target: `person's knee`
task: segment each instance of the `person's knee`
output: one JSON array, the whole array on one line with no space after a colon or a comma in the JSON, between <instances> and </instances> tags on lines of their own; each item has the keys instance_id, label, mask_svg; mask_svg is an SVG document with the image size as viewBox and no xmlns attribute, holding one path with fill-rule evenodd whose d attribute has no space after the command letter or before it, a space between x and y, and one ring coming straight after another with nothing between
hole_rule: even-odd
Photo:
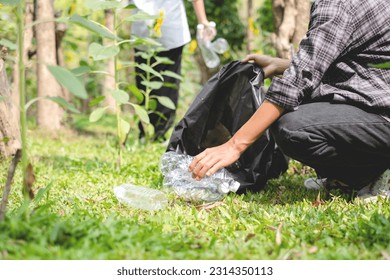
<instances>
[{"instance_id":1,"label":"person's knee","mask_svg":"<svg viewBox=\"0 0 390 280\"><path fill-rule=\"evenodd\" d=\"M292 158L302 161L313 160L311 159L327 156L331 153L332 147L328 145L328 141L324 138L320 132L310 128L306 122L305 124L299 119L299 115L292 112L284 115L271 126L270 130L277 144L284 154Z\"/></svg>"}]
</instances>

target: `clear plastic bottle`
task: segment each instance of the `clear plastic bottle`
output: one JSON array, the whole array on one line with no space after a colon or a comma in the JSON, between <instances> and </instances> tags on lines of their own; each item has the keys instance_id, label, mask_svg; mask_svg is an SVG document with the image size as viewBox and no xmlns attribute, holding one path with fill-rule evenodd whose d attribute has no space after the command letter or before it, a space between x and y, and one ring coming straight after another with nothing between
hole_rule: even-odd
<instances>
[{"instance_id":1,"label":"clear plastic bottle","mask_svg":"<svg viewBox=\"0 0 390 280\"><path fill-rule=\"evenodd\" d=\"M205 63L208 68L213 68L217 67L220 63L220 61L219 57L215 51L213 50L211 40L214 35L210 35L209 28L211 29L215 29L215 23L210 21L209 26L206 27L202 24L198 24L197 27L197 41L203 58Z\"/></svg>"},{"instance_id":2,"label":"clear plastic bottle","mask_svg":"<svg viewBox=\"0 0 390 280\"><path fill-rule=\"evenodd\" d=\"M132 207L150 211L155 210L159 210L165 208L167 205L168 201L167 197L165 193L158 190L129 184L124 184L114 188L114 193L117 198L120 202L124 203Z\"/></svg>"},{"instance_id":3,"label":"clear plastic bottle","mask_svg":"<svg viewBox=\"0 0 390 280\"><path fill-rule=\"evenodd\" d=\"M206 177L199 181L192 178L192 174L188 171L188 167L194 157L188 155L180 154L170 151L162 155L160 162L160 170L164 176L163 187L171 190L179 196L188 200L199 201L207 201L207 202L219 200L229 192L236 192L240 185L226 169L222 169L218 171L210 177Z\"/></svg>"},{"instance_id":4,"label":"clear plastic bottle","mask_svg":"<svg viewBox=\"0 0 390 280\"><path fill-rule=\"evenodd\" d=\"M225 38L219 38L211 42L211 47L215 52L219 54L223 54L225 52L229 49L229 45Z\"/></svg>"}]
</instances>

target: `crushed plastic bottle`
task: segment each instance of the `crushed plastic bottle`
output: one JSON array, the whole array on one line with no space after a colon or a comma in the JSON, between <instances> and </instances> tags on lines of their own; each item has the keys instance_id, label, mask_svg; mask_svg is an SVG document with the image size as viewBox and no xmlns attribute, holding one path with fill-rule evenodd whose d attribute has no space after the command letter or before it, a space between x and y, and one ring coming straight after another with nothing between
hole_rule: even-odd
<instances>
[{"instance_id":1,"label":"crushed plastic bottle","mask_svg":"<svg viewBox=\"0 0 390 280\"><path fill-rule=\"evenodd\" d=\"M215 41L211 41L215 35L215 29L216 25L215 22L210 22L209 25L205 27L203 24L197 24L197 41L203 58L205 63L208 68L213 68L217 67L220 63L220 59L218 54L222 54L228 50L229 46L227 42L224 38L219 38Z\"/></svg>"},{"instance_id":2,"label":"crushed plastic bottle","mask_svg":"<svg viewBox=\"0 0 390 280\"><path fill-rule=\"evenodd\" d=\"M229 48L229 45L225 38L219 38L211 42L211 47L216 53L221 54L225 53Z\"/></svg>"},{"instance_id":3,"label":"crushed plastic bottle","mask_svg":"<svg viewBox=\"0 0 390 280\"><path fill-rule=\"evenodd\" d=\"M158 190L144 187L138 186L131 184L124 184L114 188L114 193L117 198L120 202L124 203L132 207L150 211L163 209L167 206L168 202L167 197L165 193Z\"/></svg>"},{"instance_id":4,"label":"crushed plastic bottle","mask_svg":"<svg viewBox=\"0 0 390 280\"><path fill-rule=\"evenodd\" d=\"M221 169L211 176L203 178L202 180L198 181L192 178L192 174L188 171L188 167L194 157L188 155L180 154L171 151L162 155L160 162L160 169L164 176L163 187L173 191L179 196L191 201L204 201L209 202L219 200L229 192L236 192L240 185L226 169Z\"/></svg>"}]
</instances>

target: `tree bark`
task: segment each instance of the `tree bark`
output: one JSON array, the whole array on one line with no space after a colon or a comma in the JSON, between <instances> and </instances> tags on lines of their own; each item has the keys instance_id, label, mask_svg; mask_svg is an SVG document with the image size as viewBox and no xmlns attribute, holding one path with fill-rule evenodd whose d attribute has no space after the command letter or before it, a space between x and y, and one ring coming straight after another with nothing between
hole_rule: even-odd
<instances>
[{"instance_id":1,"label":"tree bark","mask_svg":"<svg viewBox=\"0 0 390 280\"><path fill-rule=\"evenodd\" d=\"M253 49L253 32L250 25L250 19L252 22L253 18L253 1L251 0L247 0L247 42L246 47L247 53L251 53Z\"/></svg>"},{"instance_id":2,"label":"tree bark","mask_svg":"<svg viewBox=\"0 0 390 280\"><path fill-rule=\"evenodd\" d=\"M61 46L61 43L65 34L67 30L67 27L65 23L56 23L55 26L56 49L56 57L57 65L62 66L60 67L65 67L65 61L64 54L63 50ZM61 91L61 95L66 101L70 101L70 95L69 91L62 87Z\"/></svg>"},{"instance_id":3,"label":"tree bark","mask_svg":"<svg viewBox=\"0 0 390 280\"><path fill-rule=\"evenodd\" d=\"M31 51L31 48L33 36L33 29L31 26L33 22L34 18L34 3L29 1L25 3L25 26L30 26L24 30L24 40L23 47L24 45L23 55L23 59L26 70L32 66L29 59L29 51ZM15 112L14 113L17 118L19 123L20 112L19 110L20 106L20 102L19 73L19 68L17 63L15 63L13 71L12 92L12 101L14 105ZM19 58L16 58L16 62L17 60Z\"/></svg>"},{"instance_id":4,"label":"tree bark","mask_svg":"<svg viewBox=\"0 0 390 280\"><path fill-rule=\"evenodd\" d=\"M19 148L15 153L15 155L12 161L8 170L7 178L5 186L3 192L3 194L0 205L0 221L3 221L5 217L6 209L8 202L8 200L11 189L12 182L14 177L17 165L19 163L21 156L21 151Z\"/></svg>"},{"instance_id":5,"label":"tree bark","mask_svg":"<svg viewBox=\"0 0 390 280\"><path fill-rule=\"evenodd\" d=\"M304 37L308 29L309 22L310 18L310 0L296 0L296 8L298 12L297 15L296 22L296 26L292 41L295 50L297 50L300 42Z\"/></svg>"},{"instance_id":6,"label":"tree bark","mask_svg":"<svg viewBox=\"0 0 390 280\"><path fill-rule=\"evenodd\" d=\"M273 0L273 11L275 28L275 32L272 37L273 43L279 57L290 59L297 50L300 42L304 36L307 30L309 21L310 0Z\"/></svg>"},{"instance_id":7,"label":"tree bark","mask_svg":"<svg viewBox=\"0 0 390 280\"><path fill-rule=\"evenodd\" d=\"M51 20L54 16L53 2L50 0L37 0L36 11L37 21L44 21L35 26L37 45L37 59L38 63L37 68L37 87L38 97L44 97L48 96L57 97L61 97L62 93L61 87L50 73L47 68L48 65L57 65L56 50L55 27L55 23ZM53 131L57 130L61 128L61 121L63 117L63 112L62 108L52 101L42 99L38 101L37 119L38 127Z\"/></svg>"},{"instance_id":8,"label":"tree bark","mask_svg":"<svg viewBox=\"0 0 390 280\"><path fill-rule=\"evenodd\" d=\"M195 60L197 63L200 70L201 76L201 84L203 85L219 70L217 69L211 69L207 67L201 54L199 49L198 48L194 54Z\"/></svg>"},{"instance_id":9,"label":"tree bark","mask_svg":"<svg viewBox=\"0 0 390 280\"><path fill-rule=\"evenodd\" d=\"M104 99L105 106L108 106L111 112L115 112L116 110L116 104L115 100L110 93L112 91L116 88L116 84L114 76L115 74L115 64L114 59L109 59L107 62L106 69L109 74L110 75L105 75L103 82L103 94L105 97L105 101ZM108 29L113 30L114 30L114 16L112 11L110 10L105 10L105 25ZM106 45L112 44L112 41L108 42L106 42Z\"/></svg>"},{"instance_id":10,"label":"tree bark","mask_svg":"<svg viewBox=\"0 0 390 280\"><path fill-rule=\"evenodd\" d=\"M4 61L2 58L6 51L5 48L0 50L0 97L5 99L0 102L0 157L8 157L16 153L17 150L21 148L20 136L20 132L19 117L14 113L19 110L15 110L15 106L12 101L11 92L9 85L7 76L5 70L5 66Z\"/></svg>"}]
</instances>

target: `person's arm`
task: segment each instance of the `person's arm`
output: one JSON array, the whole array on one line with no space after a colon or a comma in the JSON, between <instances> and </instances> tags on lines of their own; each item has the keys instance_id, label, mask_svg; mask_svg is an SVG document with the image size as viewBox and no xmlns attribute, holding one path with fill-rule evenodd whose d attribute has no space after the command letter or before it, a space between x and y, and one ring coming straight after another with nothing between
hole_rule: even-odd
<instances>
[{"instance_id":1,"label":"person's arm","mask_svg":"<svg viewBox=\"0 0 390 280\"><path fill-rule=\"evenodd\" d=\"M205 11L204 2L203 0L192 0L192 4L195 11L198 22L198 24L202 24L206 26L208 26L209 22Z\"/></svg>"},{"instance_id":2,"label":"person's arm","mask_svg":"<svg viewBox=\"0 0 390 280\"><path fill-rule=\"evenodd\" d=\"M265 99L281 106L287 110L296 110L301 102L306 98L310 99L312 94L321 84L326 73L333 63L339 59L348 48L356 42L356 35L355 31L359 24L362 25L365 21L353 14L352 4L347 1L335 1L326 0L322 1L315 1L312 6L309 29L305 38L302 39L297 53L292 60L290 65L281 78L279 77L274 77L266 95Z\"/></svg>"},{"instance_id":3,"label":"person's arm","mask_svg":"<svg viewBox=\"0 0 390 280\"><path fill-rule=\"evenodd\" d=\"M351 42L356 23L351 10L345 7L348 3L336 1L315 1L312 11L310 27L306 38L302 40L299 51L287 68L271 66L267 69L266 78L284 72L282 78L274 77L263 103L248 122L226 143L220 146L205 150L194 158L189 167L189 171L193 173L193 177L199 180L205 176L211 175L219 169L234 163L240 156L272 123L278 119L285 110L295 110L306 95L311 94L316 87L320 84L325 73L333 62L338 58ZM271 59L270 65L276 61Z\"/></svg>"},{"instance_id":4,"label":"person's arm","mask_svg":"<svg viewBox=\"0 0 390 280\"><path fill-rule=\"evenodd\" d=\"M196 35L200 37L198 39L206 40L209 41L213 40L217 33L215 25L211 25L207 18L207 16L204 5L204 1L202 0L192 0L192 4L195 11L198 22L198 25L203 25L204 28L203 31L199 34Z\"/></svg>"},{"instance_id":5,"label":"person's arm","mask_svg":"<svg viewBox=\"0 0 390 280\"><path fill-rule=\"evenodd\" d=\"M192 172L192 176L197 180L201 180L205 176L210 176L220 169L230 165L239 159L242 153L262 135L270 125L280 117L284 110L277 105L267 101L265 101L254 114L234 135L229 141L222 145L204 150L203 152L195 156L189 167L189 171Z\"/></svg>"},{"instance_id":6,"label":"person's arm","mask_svg":"<svg viewBox=\"0 0 390 280\"><path fill-rule=\"evenodd\" d=\"M228 142L219 146L207 149L195 157L189 166L189 171L192 172L192 176L197 180L201 179L205 176L210 176L220 169L230 165L239 159L242 153L260 137L272 123L276 121L280 117L284 110L283 108L271 102L265 101L254 114L235 134ZM288 67L291 61L284 59L276 58L264 55L254 54L249 54L242 61L243 63L251 61L262 67L266 78L272 77L276 75L281 75Z\"/></svg>"},{"instance_id":7,"label":"person's arm","mask_svg":"<svg viewBox=\"0 0 390 280\"><path fill-rule=\"evenodd\" d=\"M249 54L240 62L244 62L243 63L252 61L263 69L265 78L271 78L274 76L279 75L283 75L284 71L288 68L291 62L290 60L276 57L272 57L267 55L255 54Z\"/></svg>"}]
</instances>

